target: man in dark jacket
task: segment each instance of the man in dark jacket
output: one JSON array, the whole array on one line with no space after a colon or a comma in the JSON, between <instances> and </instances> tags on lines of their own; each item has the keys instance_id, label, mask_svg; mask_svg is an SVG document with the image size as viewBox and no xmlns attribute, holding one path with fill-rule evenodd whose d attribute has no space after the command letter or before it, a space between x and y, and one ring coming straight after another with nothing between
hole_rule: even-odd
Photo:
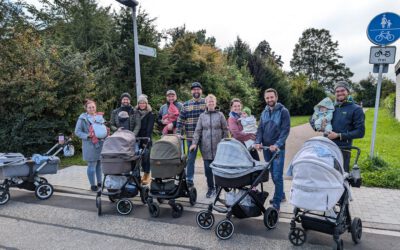
<instances>
[{"instance_id":1,"label":"man in dark jacket","mask_svg":"<svg viewBox=\"0 0 400 250\"><path fill-rule=\"evenodd\" d=\"M336 99L335 106L335 110L333 114L332 125L333 131L327 136L340 147L348 147L352 146L352 140L358 138L363 138L365 133L365 116L363 111L361 107L354 103L349 93L350 93L348 85L346 81L339 81L335 86L335 95ZM349 167L351 155L351 150L342 150L344 162L344 168L346 172L349 172Z\"/></svg>"},{"instance_id":2,"label":"man in dark jacket","mask_svg":"<svg viewBox=\"0 0 400 250\"><path fill-rule=\"evenodd\" d=\"M271 202L274 208L280 211L280 203L285 199L283 183L283 173L285 153L285 143L290 131L290 118L289 111L281 103L277 103L278 99L278 94L275 89L269 88L264 93L264 97L267 104L264 111L262 112L258 129L256 136L255 147L260 150L263 145L269 147L269 149L263 151L265 161L270 161L274 153L279 149L280 151L278 156L272 164L270 172L275 186L274 196Z\"/></svg>"},{"instance_id":3,"label":"man in dark jacket","mask_svg":"<svg viewBox=\"0 0 400 250\"><path fill-rule=\"evenodd\" d=\"M168 126L168 131L174 131L175 127L176 129L177 121L175 121L171 123L168 124L166 121L164 121L163 117L168 114L168 110L171 103L172 103L177 107L179 111L182 109L182 105L181 103L177 101L177 96L175 91L173 90L168 90L166 93L166 95L167 103L161 106L159 111L158 116L157 122L159 126L161 129L160 128L161 132L165 126Z\"/></svg>"},{"instance_id":4,"label":"man in dark jacket","mask_svg":"<svg viewBox=\"0 0 400 250\"><path fill-rule=\"evenodd\" d=\"M121 123L120 125L119 114L122 110L127 112L129 116L128 120L129 124L129 130L133 132L136 136L137 135L140 129L141 124L141 120L140 116L138 112L135 108L131 106L131 97L129 93L123 93L120 98L121 106L118 108L112 111L111 116L110 122L112 131L116 131L119 127L123 127Z\"/></svg>"}]
</instances>

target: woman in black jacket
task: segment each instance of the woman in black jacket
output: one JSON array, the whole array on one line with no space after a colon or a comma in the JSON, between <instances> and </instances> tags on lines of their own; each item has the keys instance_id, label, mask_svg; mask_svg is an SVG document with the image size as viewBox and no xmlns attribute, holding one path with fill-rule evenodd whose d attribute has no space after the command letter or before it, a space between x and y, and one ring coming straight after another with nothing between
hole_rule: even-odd
<instances>
[{"instance_id":1,"label":"woman in black jacket","mask_svg":"<svg viewBox=\"0 0 400 250\"><path fill-rule=\"evenodd\" d=\"M148 104L148 100L146 95L141 95L138 99L138 103L137 107L136 107L140 115L141 121L141 127L137 136L138 137L149 137L150 141L145 140L141 140L139 144L140 148L144 148L144 144L148 143L147 148L142 160L142 167L144 174L142 178L142 184L147 186L150 182L150 160L151 140L154 124L155 119L152 110L151 106Z\"/></svg>"}]
</instances>

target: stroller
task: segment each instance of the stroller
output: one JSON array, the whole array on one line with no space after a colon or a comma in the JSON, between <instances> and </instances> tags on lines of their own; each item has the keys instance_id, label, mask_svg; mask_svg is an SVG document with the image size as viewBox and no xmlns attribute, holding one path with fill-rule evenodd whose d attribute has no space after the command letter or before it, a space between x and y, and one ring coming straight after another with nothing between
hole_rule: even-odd
<instances>
[{"instance_id":1,"label":"stroller","mask_svg":"<svg viewBox=\"0 0 400 250\"><path fill-rule=\"evenodd\" d=\"M279 152L276 152L272 157L270 162L260 162L254 160L246 148L244 144L235 139L224 139L218 145L215 159L211 165L217 187L217 193L214 202L209 205L207 210L200 211L196 217L196 221L199 227L203 229L210 229L214 223L214 217L212 210L226 214L226 218L218 223L215 230L217 237L224 240L228 239L233 235L234 229L234 225L231 220L232 215L239 219L259 216L264 213L264 225L269 229L275 228L277 224L279 215L277 210L272 207L265 209L264 204L269 192L265 192L263 188L263 182L267 182L269 178L269 170L273 161L278 157ZM223 189L226 193L226 200L219 198ZM261 183L261 191L254 189ZM220 202L223 206L216 204Z\"/></svg>"},{"instance_id":2,"label":"stroller","mask_svg":"<svg viewBox=\"0 0 400 250\"><path fill-rule=\"evenodd\" d=\"M96 198L96 206L99 217L102 213L101 195L109 196L107 197L112 203L116 203L116 207L119 214L124 215L129 215L133 210L133 204L130 198L136 197L140 191L141 202L146 203L149 187L141 185L140 174L141 160L146 152L148 143L150 142L150 138L146 137L135 137L134 132L120 128L112 135L106 138L101 153L102 170L104 175L101 189L98 192ZM144 147L136 152L135 153L136 144L142 140L147 141Z\"/></svg>"},{"instance_id":3,"label":"stroller","mask_svg":"<svg viewBox=\"0 0 400 250\"><path fill-rule=\"evenodd\" d=\"M175 202L175 199L182 197L188 197L189 201L192 206L196 203L197 197L197 192L195 187L188 187L186 180L185 168L186 164L186 159L185 150L181 142L183 140L178 137L179 136L166 134L160 140L154 143L150 156L152 180L150 187L149 197L147 201L150 215L153 217L158 217L160 213L160 208L158 204L153 201L155 197L160 204L165 200L167 200L172 209L172 217L177 218L181 216L183 212L183 205Z\"/></svg>"},{"instance_id":4,"label":"stroller","mask_svg":"<svg viewBox=\"0 0 400 250\"><path fill-rule=\"evenodd\" d=\"M64 154L67 156L72 156L74 150L72 145L70 145L72 140L67 138L65 142L63 136L61 136L58 143L53 146L45 155L40 155L36 154L31 157L33 158L26 158L20 153L0 153L0 180L3 179L3 181L0 185L0 205L6 204L10 199L10 188L14 187L31 191L34 191L36 197L41 200L45 200L50 198L54 191L53 186L45 178L38 175L51 174L55 174L57 173L60 160L56 155L64 150Z\"/></svg>"},{"instance_id":5,"label":"stroller","mask_svg":"<svg viewBox=\"0 0 400 250\"><path fill-rule=\"evenodd\" d=\"M343 157L340 149L333 141L321 136L317 136L306 141L300 150L293 159L290 165L288 175L292 175L293 179L291 191L291 203L294 207L294 216L291 220L289 238L292 244L299 246L303 244L307 238L306 230L312 230L333 235L334 242L333 249L343 249L343 241L339 236L346 231L350 232L355 245L360 242L362 234L362 224L361 219L356 217L351 219L349 204L351 198L350 185L354 187L360 187L361 181L357 164L360 153L360 149L355 147L345 148L341 148L348 150L357 150L357 154L353 168L350 174L345 172L343 166ZM296 222L301 224L302 228L296 227Z\"/></svg>"}]
</instances>

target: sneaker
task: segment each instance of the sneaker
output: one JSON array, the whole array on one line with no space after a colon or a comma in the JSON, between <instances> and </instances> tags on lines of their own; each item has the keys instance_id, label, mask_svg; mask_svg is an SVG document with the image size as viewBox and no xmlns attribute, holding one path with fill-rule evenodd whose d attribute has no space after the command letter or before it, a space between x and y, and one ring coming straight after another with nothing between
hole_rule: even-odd
<instances>
[{"instance_id":1,"label":"sneaker","mask_svg":"<svg viewBox=\"0 0 400 250\"><path fill-rule=\"evenodd\" d=\"M207 193L206 194L206 198L210 198L214 196L215 194L215 188L209 188Z\"/></svg>"},{"instance_id":2,"label":"sneaker","mask_svg":"<svg viewBox=\"0 0 400 250\"><path fill-rule=\"evenodd\" d=\"M194 185L193 181L188 180L186 181L188 188L190 188L194 186Z\"/></svg>"},{"instance_id":3,"label":"sneaker","mask_svg":"<svg viewBox=\"0 0 400 250\"><path fill-rule=\"evenodd\" d=\"M286 202L287 200L285 194L281 200L281 202ZM269 202L271 204L273 204L273 199L270 199Z\"/></svg>"},{"instance_id":4,"label":"sneaker","mask_svg":"<svg viewBox=\"0 0 400 250\"><path fill-rule=\"evenodd\" d=\"M97 186L99 188L101 188L102 184L100 183L98 183Z\"/></svg>"},{"instance_id":5,"label":"sneaker","mask_svg":"<svg viewBox=\"0 0 400 250\"><path fill-rule=\"evenodd\" d=\"M98 191L98 187L96 185L92 185L90 189L91 189L91 191L97 192Z\"/></svg>"}]
</instances>

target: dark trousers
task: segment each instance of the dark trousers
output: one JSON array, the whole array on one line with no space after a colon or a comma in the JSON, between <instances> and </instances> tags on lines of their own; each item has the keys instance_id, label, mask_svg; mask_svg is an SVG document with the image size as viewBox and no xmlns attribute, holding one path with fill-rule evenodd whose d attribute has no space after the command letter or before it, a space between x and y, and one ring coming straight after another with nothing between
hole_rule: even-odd
<instances>
[{"instance_id":1,"label":"dark trousers","mask_svg":"<svg viewBox=\"0 0 400 250\"><path fill-rule=\"evenodd\" d=\"M348 172L349 174L349 170L351 155L351 151L349 150L341 150L343 155L343 165L345 172Z\"/></svg>"}]
</instances>

